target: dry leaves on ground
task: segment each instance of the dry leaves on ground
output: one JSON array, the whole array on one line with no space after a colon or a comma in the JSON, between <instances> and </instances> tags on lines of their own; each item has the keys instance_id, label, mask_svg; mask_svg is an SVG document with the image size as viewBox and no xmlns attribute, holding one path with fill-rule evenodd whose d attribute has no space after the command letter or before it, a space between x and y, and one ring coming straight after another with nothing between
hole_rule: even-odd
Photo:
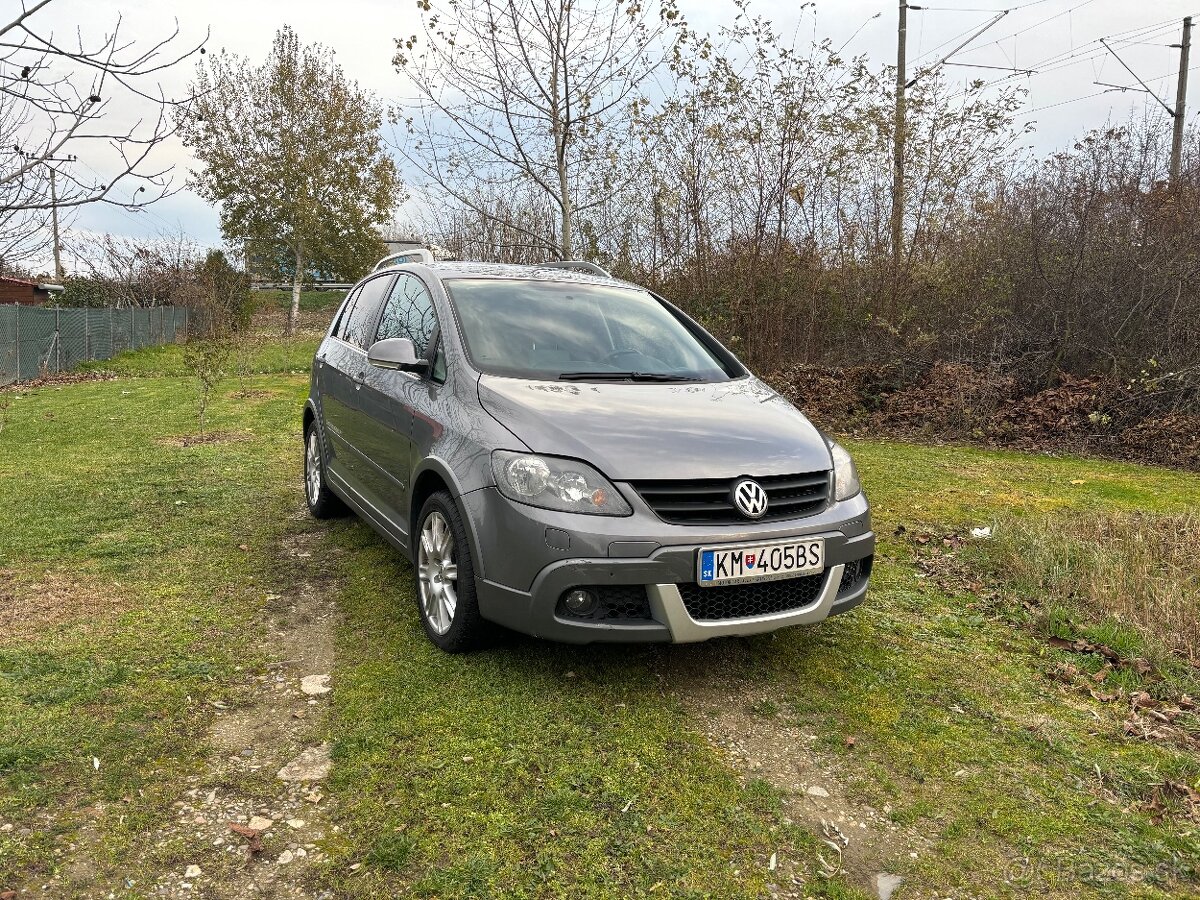
<instances>
[{"instance_id":1,"label":"dry leaves on ground","mask_svg":"<svg viewBox=\"0 0 1200 900\"><path fill-rule=\"evenodd\" d=\"M1155 824L1160 824L1169 813L1172 800L1180 801L1183 815L1192 821L1200 822L1200 793L1185 783L1174 781L1167 781L1154 787L1149 801L1143 805L1143 809L1148 812Z\"/></svg>"},{"instance_id":2,"label":"dry leaves on ground","mask_svg":"<svg viewBox=\"0 0 1200 900\"><path fill-rule=\"evenodd\" d=\"M262 831L258 830L232 821L228 823L231 831L247 839L247 850L250 855L254 855L261 852L263 849L261 838Z\"/></svg>"}]
</instances>

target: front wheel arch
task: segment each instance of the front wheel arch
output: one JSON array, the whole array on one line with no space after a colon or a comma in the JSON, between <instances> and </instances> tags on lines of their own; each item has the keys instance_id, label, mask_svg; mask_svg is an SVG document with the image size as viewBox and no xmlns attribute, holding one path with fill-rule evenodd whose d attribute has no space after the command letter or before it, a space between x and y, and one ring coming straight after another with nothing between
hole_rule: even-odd
<instances>
[{"instance_id":1,"label":"front wheel arch","mask_svg":"<svg viewBox=\"0 0 1200 900\"><path fill-rule=\"evenodd\" d=\"M412 547L415 600L423 629L431 642L444 651L451 653L469 652L487 646L494 638L495 626L483 618L479 612L474 577L475 561L466 519L454 496L448 490L440 489L428 495L417 514L417 521L410 543ZM417 548L421 539L421 525L435 514L439 514L449 528L456 544L462 548L454 559L457 572L455 578L456 608L449 626L446 631L439 631L433 627L426 613Z\"/></svg>"},{"instance_id":2,"label":"front wheel arch","mask_svg":"<svg viewBox=\"0 0 1200 900\"><path fill-rule=\"evenodd\" d=\"M457 507L467 533L469 544L475 563L476 574L481 578L485 576L486 562L482 555L482 548L473 522L462 499L464 494L448 466L441 459L431 456L422 461L413 476L412 487L409 493L408 528L408 555L411 562L416 559L415 540L419 515L427 498L438 490L443 490L450 495Z\"/></svg>"}]
</instances>

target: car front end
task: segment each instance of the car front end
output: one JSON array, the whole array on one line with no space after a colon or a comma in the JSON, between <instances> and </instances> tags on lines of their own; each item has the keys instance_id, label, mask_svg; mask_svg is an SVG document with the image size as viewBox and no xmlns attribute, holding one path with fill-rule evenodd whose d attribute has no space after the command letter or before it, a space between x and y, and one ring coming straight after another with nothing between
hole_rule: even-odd
<instances>
[{"instance_id":1,"label":"car front end","mask_svg":"<svg viewBox=\"0 0 1200 900\"><path fill-rule=\"evenodd\" d=\"M765 521L738 520L733 491L746 478L610 482L629 511L626 515L592 515L534 506L497 487L471 492L461 498L472 520L490 523L479 535L482 557L489 562L475 581L482 615L518 631L565 642L624 641L696 642L719 636L756 634L798 624L811 624L855 607L866 597L875 544L867 501L861 490L839 500L833 466L827 471L761 478L766 494L786 497L804 491L810 500L801 517L771 517L769 501ZM809 565L785 565L790 559L819 547ZM720 553L727 558L724 572L713 561ZM687 508L676 497L693 497L692 513ZM730 498L718 512L715 506L721 493ZM739 572L728 571L737 559Z\"/></svg>"}]
</instances>

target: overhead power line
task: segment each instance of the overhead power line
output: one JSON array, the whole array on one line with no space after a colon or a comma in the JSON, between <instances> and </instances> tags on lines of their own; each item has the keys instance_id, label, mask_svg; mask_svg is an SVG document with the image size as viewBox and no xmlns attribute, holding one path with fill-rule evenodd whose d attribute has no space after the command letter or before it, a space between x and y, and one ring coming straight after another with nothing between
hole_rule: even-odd
<instances>
[{"instance_id":1,"label":"overhead power line","mask_svg":"<svg viewBox=\"0 0 1200 900\"><path fill-rule=\"evenodd\" d=\"M1011 73L985 82L981 87L989 88L1006 83L1016 77L1023 76L1027 78L1037 75L1044 75L1097 59L1107 57L1109 52L1100 41L1106 41L1120 49L1134 41L1171 32L1177 27L1178 20L1173 19L1120 31L1088 42L1072 50L1062 51L1021 67L1013 65ZM948 98L954 100L966 95L970 90L964 89ZM989 43L985 48L994 45Z\"/></svg>"},{"instance_id":2,"label":"overhead power line","mask_svg":"<svg viewBox=\"0 0 1200 900\"><path fill-rule=\"evenodd\" d=\"M1025 111L1021 116L1024 117L1035 114L1039 112L1082 101L1095 98L1120 89L1115 87L1082 96L1050 104Z\"/></svg>"},{"instance_id":3,"label":"overhead power line","mask_svg":"<svg viewBox=\"0 0 1200 900\"><path fill-rule=\"evenodd\" d=\"M1010 34L998 38L992 43L998 43L1018 37L1057 19L1070 14L1097 1L1095 0L1083 0L1067 9L1049 16ZM976 48L970 52L976 52L980 49L984 49L991 44Z\"/></svg>"},{"instance_id":4,"label":"overhead power line","mask_svg":"<svg viewBox=\"0 0 1200 900\"><path fill-rule=\"evenodd\" d=\"M1009 13L1001 12L979 27L931 66L927 68L924 72L920 71L904 86L907 88L912 87L922 75L932 71L948 61L950 57L964 48L974 40L997 23Z\"/></svg>"},{"instance_id":5,"label":"overhead power line","mask_svg":"<svg viewBox=\"0 0 1200 900\"><path fill-rule=\"evenodd\" d=\"M985 12L989 13L1008 12L1014 12L1046 2L1050 2L1050 0L1029 0L1029 2L1024 3L1001 8L995 7L983 8L985 7L971 7L921 6L921 10L938 11L963 12Z\"/></svg>"},{"instance_id":6,"label":"overhead power line","mask_svg":"<svg viewBox=\"0 0 1200 900\"><path fill-rule=\"evenodd\" d=\"M1116 92L1127 92L1132 91L1143 92L1140 87L1128 85L1109 85L1097 82L1096 84L1103 85L1108 89L1024 111L1020 114L1019 118L1024 118L1032 114L1061 106L1083 101ZM1189 67L1188 72L1200 71L1200 65ZM1168 77L1174 73L1165 73L1156 78Z\"/></svg>"},{"instance_id":7,"label":"overhead power line","mask_svg":"<svg viewBox=\"0 0 1200 900\"><path fill-rule=\"evenodd\" d=\"M1116 52L1103 38L1101 42L1105 47L1117 60L1139 83L1145 92L1153 96L1166 111L1174 118L1179 112L1169 105L1156 94ZM1190 33L1191 18L1185 19L1185 34ZM1186 68L1186 55L1183 63ZM1185 45L1189 42L1185 40Z\"/></svg>"},{"instance_id":8,"label":"overhead power line","mask_svg":"<svg viewBox=\"0 0 1200 900\"><path fill-rule=\"evenodd\" d=\"M1036 74L1036 70L1026 69L1022 69L1012 66L1001 66L977 64L948 61L943 65L959 67L965 67L1007 71L1016 74L1024 74L1029 75Z\"/></svg>"}]
</instances>

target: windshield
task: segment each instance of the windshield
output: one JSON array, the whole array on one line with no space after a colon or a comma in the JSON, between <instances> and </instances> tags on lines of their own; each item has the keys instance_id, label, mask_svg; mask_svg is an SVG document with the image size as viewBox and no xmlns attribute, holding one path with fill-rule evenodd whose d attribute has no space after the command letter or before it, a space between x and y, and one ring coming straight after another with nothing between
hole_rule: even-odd
<instances>
[{"instance_id":1,"label":"windshield","mask_svg":"<svg viewBox=\"0 0 1200 900\"><path fill-rule=\"evenodd\" d=\"M644 290L586 283L507 279L447 279L444 283L456 309L469 354L476 367L485 373L545 380L604 381L727 381L731 376L718 358L667 308Z\"/></svg>"}]
</instances>

